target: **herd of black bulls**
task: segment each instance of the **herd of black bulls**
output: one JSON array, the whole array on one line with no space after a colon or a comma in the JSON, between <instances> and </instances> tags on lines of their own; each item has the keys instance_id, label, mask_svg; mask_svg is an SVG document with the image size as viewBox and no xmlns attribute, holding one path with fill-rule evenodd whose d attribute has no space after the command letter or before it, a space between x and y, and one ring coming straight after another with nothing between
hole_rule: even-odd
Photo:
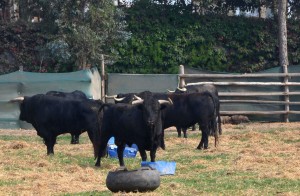
<instances>
[{"instance_id":1,"label":"herd of black bulls","mask_svg":"<svg viewBox=\"0 0 300 196\"><path fill-rule=\"evenodd\" d=\"M53 91L28 97L19 97L10 101L19 103L20 107L20 114L19 119L26 122L31 123L36 130L38 135L43 138L44 142L47 147L47 154L54 154L54 146L58 135L66 133L70 133L72 136L71 144L79 143L79 135L86 131L93 145L94 155L97 160L95 165L100 166L102 157L106 155L107 142L111 137L115 137L115 143L118 147L117 150L120 166L124 166L123 152L126 145L136 144L143 161L147 161L147 156L146 151L150 151L150 158L153 163L155 160L156 152L159 147L165 150L164 135L164 129L175 125L178 132L178 137L181 137L181 130L183 130L184 137L187 137L186 131L188 127L192 126L198 123L202 132L202 136L197 149L208 149L208 138L211 134L215 139L215 146L217 145L219 134L222 134L219 111L220 107L218 93L214 85L199 85L195 86L186 86L186 88L177 88L175 92L161 93L155 93L148 91L139 93L119 94L114 97L115 103L104 103L100 100L96 100L88 99L84 93L80 91L76 91L69 93Z\"/></svg>"}]
</instances>

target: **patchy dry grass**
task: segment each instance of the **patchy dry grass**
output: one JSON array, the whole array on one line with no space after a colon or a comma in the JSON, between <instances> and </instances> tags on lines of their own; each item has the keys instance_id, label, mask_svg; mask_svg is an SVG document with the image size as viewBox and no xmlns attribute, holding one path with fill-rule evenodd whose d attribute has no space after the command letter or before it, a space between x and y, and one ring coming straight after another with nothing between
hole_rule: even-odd
<instances>
[{"instance_id":1,"label":"patchy dry grass","mask_svg":"<svg viewBox=\"0 0 300 196\"><path fill-rule=\"evenodd\" d=\"M174 130L166 130L166 151L161 150L157 151L157 160L177 161L176 175L170 176L161 176L161 186L154 191L142 195L267 195L300 195L300 123L252 123L239 125L224 125L218 148L213 147L213 139L210 137L210 150L200 151L195 149L199 142L201 134L199 131L189 132L188 139L177 138ZM0 195L111 195L110 191L106 188L105 181L108 171L118 168L118 161L114 159L103 159L102 168L95 168L91 143L89 142L86 134L81 135L81 145L69 145L70 139L69 135L60 135L55 148L55 156L46 156L46 148L41 139L37 136L35 131L17 130L0 130ZM125 163L129 169L139 168L140 162L140 156L134 159L125 159ZM128 193L127 195L141 195L138 193ZM120 193L114 195L125 195Z\"/></svg>"}]
</instances>

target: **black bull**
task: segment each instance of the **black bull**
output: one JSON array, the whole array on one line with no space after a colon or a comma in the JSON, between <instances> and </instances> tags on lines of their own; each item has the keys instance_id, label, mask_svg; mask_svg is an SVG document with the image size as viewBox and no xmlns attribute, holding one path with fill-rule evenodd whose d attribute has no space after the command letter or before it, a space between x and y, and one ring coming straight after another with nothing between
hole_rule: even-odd
<instances>
[{"instance_id":1,"label":"black bull","mask_svg":"<svg viewBox=\"0 0 300 196\"><path fill-rule=\"evenodd\" d=\"M59 97L45 95L43 94L39 94L29 97L23 97L12 100L10 100L14 102L18 101L20 104L20 114L19 119L26 122L31 123L36 130L38 135L44 139L45 144L47 147L47 154L54 154L54 145L55 145L57 136L61 134L68 133L79 134L84 131L87 131L89 137L92 142L94 144L94 136L98 131L99 127L98 114L98 110L102 104L102 101L87 100L85 101L69 100ZM95 151L95 144L93 145Z\"/></svg>"},{"instance_id":2,"label":"black bull","mask_svg":"<svg viewBox=\"0 0 300 196\"><path fill-rule=\"evenodd\" d=\"M83 101L88 100L88 98L82 91L76 90L72 92L50 91L49 91L45 94L48 95L60 97L62 97L68 100L79 100ZM79 137L81 133L82 132L79 132L75 133L71 132L71 144L78 144L79 142Z\"/></svg>"},{"instance_id":3,"label":"black bull","mask_svg":"<svg viewBox=\"0 0 300 196\"><path fill-rule=\"evenodd\" d=\"M188 85L183 88L179 88L179 87L173 92L178 93L201 93L207 91L211 93L214 98L216 105L217 108L216 109L217 119L218 129L220 136L222 133L221 123L220 110L220 103L218 93L218 91L214 84L197 84L195 85ZM182 136L181 135L181 129L180 127L176 127L178 133L178 137ZM187 136L187 129L182 129L185 139ZM196 130L195 125L193 125L192 130Z\"/></svg>"},{"instance_id":4,"label":"black bull","mask_svg":"<svg viewBox=\"0 0 300 196\"><path fill-rule=\"evenodd\" d=\"M153 96L157 99L172 99L173 105L167 107L162 113L163 129L168 128L172 126L181 127L186 129L196 123L199 123L202 132L202 136L199 144L196 149L208 149L208 136L212 134L215 138L215 146L217 145L218 139L218 135L216 123L216 113L217 107L214 96L209 92L206 91L201 93L178 94L170 93L153 93ZM115 100L117 102L121 102L125 100L124 97L126 98L126 101L134 100L134 93L130 93L128 94L119 94ZM138 93L137 96L143 98L143 93Z\"/></svg>"},{"instance_id":5,"label":"black bull","mask_svg":"<svg viewBox=\"0 0 300 196\"><path fill-rule=\"evenodd\" d=\"M98 156L95 166L100 166L101 162L101 157L105 152L107 143L110 137L115 137L115 143L118 147L117 152L120 166L124 166L123 153L126 144L130 146L134 143L138 146L139 151L143 161L147 161L147 156L146 151L150 151L150 158L153 163L155 160L156 152L158 147L164 148L162 144L163 138L163 133L161 117L161 111L165 109L170 102L165 100L161 101L153 98L151 92L148 91L144 93L143 100L137 100L132 102L133 105L127 104L106 104L101 107L103 114L103 118L99 136L99 144L96 145L100 147L97 152Z\"/></svg>"}]
</instances>

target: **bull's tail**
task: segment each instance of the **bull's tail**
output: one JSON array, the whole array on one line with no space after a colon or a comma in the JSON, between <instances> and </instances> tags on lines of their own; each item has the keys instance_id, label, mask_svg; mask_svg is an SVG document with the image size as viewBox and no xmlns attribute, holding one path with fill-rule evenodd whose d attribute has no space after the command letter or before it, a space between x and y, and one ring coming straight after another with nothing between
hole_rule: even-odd
<instances>
[{"instance_id":1,"label":"bull's tail","mask_svg":"<svg viewBox=\"0 0 300 196\"><path fill-rule=\"evenodd\" d=\"M102 110L104 110L104 108L110 105L113 105L109 103L105 103L101 105L98 110L98 116L100 112L101 114Z\"/></svg>"},{"instance_id":2,"label":"bull's tail","mask_svg":"<svg viewBox=\"0 0 300 196\"><path fill-rule=\"evenodd\" d=\"M218 123L218 127L219 135L222 135L222 127L221 126L222 122L221 124L220 110L220 103L218 103L217 107L217 111Z\"/></svg>"},{"instance_id":3,"label":"bull's tail","mask_svg":"<svg viewBox=\"0 0 300 196\"><path fill-rule=\"evenodd\" d=\"M217 129L218 129L217 122L217 118L219 118L219 106L218 108L219 103L216 99L211 93L207 91L207 92L211 98L213 102L214 106L214 112L212 120L210 122L210 135L213 136L214 136L215 140L215 146L216 148L219 142L219 133Z\"/></svg>"},{"instance_id":4,"label":"bull's tail","mask_svg":"<svg viewBox=\"0 0 300 196\"><path fill-rule=\"evenodd\" d=\"M100 149L100 145L101 133L103 120L104 110L105 107L110 105L111 104L106 104L106 103L104 104L103 104L99 107L97 117L98 115L97 130L96 129L95 134L93 136L93 141L94 155L95 160L99 155Z\"/></svg>"}]
</instances>

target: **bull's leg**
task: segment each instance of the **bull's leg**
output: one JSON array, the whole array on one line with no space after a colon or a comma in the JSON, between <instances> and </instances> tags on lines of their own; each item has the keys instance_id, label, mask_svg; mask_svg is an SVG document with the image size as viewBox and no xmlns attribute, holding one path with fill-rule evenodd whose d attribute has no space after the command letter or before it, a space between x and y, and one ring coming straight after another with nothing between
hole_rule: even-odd
<instances>
[{"instance_id":1,"label":"bull's leg","mask_svg":"<svg viewBox=\"0 0 300 196\"><path fill-rule=\"evenodd\" d=\"M118 144L117 152L119 161L119 165L122 167L125 166L124 161L123 154L125 147L125 143L121 143L123 144Z\"/></svg>"},{"instance_id":2,"label":"bull's leg","mask_svg":"<svg viewBox=\"0 0 300 196\"><path fill-rule=\"evenodd\" d=\"M201 149L199 150L203 149L204 140L203 136L203 132L202 131L201 139L199 145L198 144L197 149Z\"/></svg>"},{"instance_id":3,"label":"bull's leg","mask_svg":"<svg viewBox=\"0 0 300 196\"><path fill-rule=\"evenodd\" d=\"M162 136L161 138L160 136L160 147L164 150L165 150L165 146L164 137L164 131L163 129Z\"/></svg>"},{"instance_id":4,"label":"bull's leg","mask_svg":"<svg viewBox=\"0 0 300 196\"><path fill-rule=\"evenodd\" d=\"M138 146L139 152L142 159L142 161L146 161L147 160L147 156L146 152L144 148L140 148L140 146Z\"/></svg>"},{"instance_id":5,"label":"bull's leg","mask_svg":"<svg viewBox=\"0 0 300 196\"><path fill-rule=\"evenodd\" d=\"M92 128L87 130L88 136L91 142L94 143L95 138L95 134L97 134L92 132L97 131ZM78 134L78 138L79 140L79 136Z\"/></svg>"},{"instance_id":6,"label":"bull's leg","mask_svg":"<svg viewBox=\"0 0 300 196\"><path fill-rule=\"evenodd\" d=\"M150 154L151 162L155 162L156 155L157 147L154 147L151 151L150 149Z\"/></svg>"},{"instance_id":7,"label":"bull's leg","mask_svg":"<svg viewBox=\"0 0 300 196\"><path fill-rule=\"evenodd\" d=\"M209 125L207 125L211 122L208 122L208 124L200 124L200 128L202 132L202 134L200 142L198 146L197 145L197 149L204 149L202 148L207 149L208 147L208 137L209 129Z\"/></svg>"},{"instance_id":8,"label":"bull's leg","mask_svg":"<svg viewBox=\"0 0 300 196\"><path fill-rule=\"evenodd\" d=\"M181 127L176 127L177 133L178 133L178 137L181 137Z\"/></svg>"},{"instance_id":9,"label":"bull's leg","mask_svg":"<svg viewBox=\"0 0 300 196\"><path fill-rule=\"evenodd\" d=\"M184 138L187 138L187 128L182 128L183 134L184 134Z\"/></svg>"},{"instance_id":10,"label":"bull's leg","mask_svg":"<svg viewBox=\"0 0 300 196\"><path fill-rule=\"evenodd\" d=\"M208 149L208 136L207 132L204 131L203 133L204 141L204 149Z\"/></svg>"},{"instance_id":11,"label":"bull's leg","mask_svg":"<svg viewBox=\"0 0 300 196\"><path fill-rule=\"evenodd\" d=\"M54 153L54 146L56 142L56 136L48 136L50 137L45 137L44 140L44 142L47 147L47 155L55 154Z\"/></svg>"},{"instance_id":12,"label":"bull's leg","mask_svg":"<svg viewBox=\"0 0 300 196\"><path fill-rule=\"evenodd\" d=\"M79 134L71 134L71 144L79 144Z\"/></svg>"},{"instance_id":13,"label":"bull's leg","mask_svg":"<svg viewBox=\"0 0 300 196\"><path fill-rule=\"evenodd\" d=\"M109 136L103 136L100 140L100 145L97 141L97 145L96 142L93 143L94 147L95 154L97 158L95 165L96 167L100 167L101 165L101 158L105 156L107 149L107 145L109 138Z\"/></svg>"},{"instance_id":14,"label":"bull's leg","mask_svg":"<svg viewBox=\"0 0 300 196\"><path fill-rule=\"evenodd\" d=\"M195 131L196 129L196 124L192 125L192 131Z\"/></svg>"},{"instance_id":15,"label":"bull's leg","mask_svg":"<svg viewBox=\"0 0 300 196\"><path fill-rule=\"evenodd\" d=\"M75 135L71 134L71 143L70 141L71 144L75 144Z\"/></svg>"}]
</instances>

